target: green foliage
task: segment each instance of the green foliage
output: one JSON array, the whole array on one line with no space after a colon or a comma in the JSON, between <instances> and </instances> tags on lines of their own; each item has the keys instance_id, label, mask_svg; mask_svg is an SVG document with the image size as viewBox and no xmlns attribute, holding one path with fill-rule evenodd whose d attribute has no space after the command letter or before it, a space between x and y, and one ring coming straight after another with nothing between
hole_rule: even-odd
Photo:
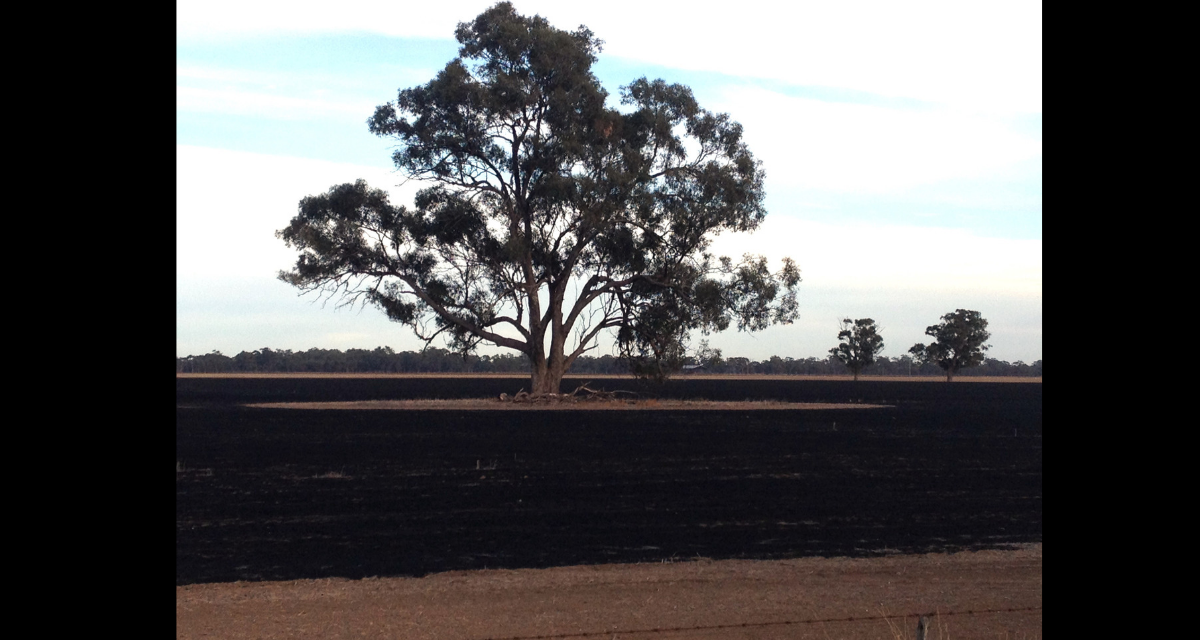
<instances>
[{"instance_id":1,"label":"green foliage","mask_svg":"<svg viewBox=\"0 0 1200 640\"><path fill-rule=\"evenodd\" d=\"M456 28L460 54L427 84L399 91L397 100L379 106L367 122L370 132L396 141L395 165L407 177L432 183L415 198L413 209L390 204L385 193L359 181L301 201L298 215L277 236L301 253L295 267L279 277L302 289L375 305L428 342L442 335L451 349L469 354L483 341L516 350L530 359L536 392L557 389L558 379L582 353L595 347L599 332L615 330L621 355L637 373L660 378L680 367L691 331L721 331L736 323L739 330L754 331L796 319L799 270L789 258L778 273L771 273L764 258L747 255L737 264L706 252L716 232L754 230L764 218L763 169L742 140L742 127L727 116L702 110L688 87L642 78L621 89L622 111L606 106L607 94L590 70L603 44L585 26L571 32L554 29L541 16L522 17L505 1Z\"/></svg>"},{"instance_id":2,"label":"green foliage","mask_svg":"<svg viewBox=\"0 0 1200 640\"><path fill-rule=\"evenodd\" d=\"M962 369L980 365L985 361L984 353L991 346L984 343L990 338L990 333L986 331L988 323L978 311L959 309L954 312L944 315L940 324L927 327L925 333L935 338L935 342L927 346L919 342L908 351L919 363L935 363L944 370L947 376L947 381L951 381L955 373Z\"/></svg>"},{"instance_id":3,"label":"green foliage","mask_svg":"<svg viewBox=\"0 0 1200 640\"><path fill-rule=\"evenodd\" d=\"M842 329L838 334L838 338L841 342L838 346L830 350L830 354L835 357L849 369L856 380L863 368L874 364L877 355L881 353L884 347L884 343L874 320L869 318L853 320L846 318L841 321Z\"/></svg>"}]
</instances>

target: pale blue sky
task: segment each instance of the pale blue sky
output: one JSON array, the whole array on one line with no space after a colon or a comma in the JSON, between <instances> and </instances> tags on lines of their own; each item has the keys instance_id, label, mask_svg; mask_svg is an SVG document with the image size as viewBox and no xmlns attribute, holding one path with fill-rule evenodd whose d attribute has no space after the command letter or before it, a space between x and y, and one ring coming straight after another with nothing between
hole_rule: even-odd
<instances>
[{"instance_id":1,"label":"pale blue sky","mask_svg":"<svg viewBox=\"0 0 1200 640\"><path fill-rule=\"evenodd\" d=\"M752 236L721 236L716 248L734 256L749 250L776 259L790 254L802 269L799 322L752 335L727 332L708 339L729 356L823 357L836 342L838 317L873 317L884 329L885 355L902 356L941 315L957 308L979 309L990 322L992 357L1030 362L1041 358L1041 4L879 3L799 3L780 13L773 2L714 3L710 12L693 3L610 2L588 7L576 2L514 2L524 14L539 13L564 30L586 24L607 44L594 71L616 101L620 86L644 75L689 85L704 108L728 113L745 127L746 140L766 169L768 221ZM394 99L398 90L426 82L457 53L453 25L476 16L489 2L400 3L350 2L334 6L262 2L177 3L177 355L273 349L420 347L405 327L387 322L379 311L324 308L273 277L295 258L272 233L288 223L300 198L360 177L406 204L420 185L406 184L390 165L390 141L369 135L365 123L376 105Z\"/></svg>"}]
</instances>

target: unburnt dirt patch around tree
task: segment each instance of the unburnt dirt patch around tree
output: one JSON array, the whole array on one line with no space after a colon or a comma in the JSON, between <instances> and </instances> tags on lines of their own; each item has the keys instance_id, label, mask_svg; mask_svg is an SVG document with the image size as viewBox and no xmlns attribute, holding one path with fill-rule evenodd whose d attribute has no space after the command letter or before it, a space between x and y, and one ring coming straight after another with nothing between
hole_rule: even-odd
<instances>
[{"instance_id":1,"label":"unburnt dirt patch around tree","mask_svg":"<svg viewBox=\"0 0 1200 640\"><path fill-rule=\"evenodd\" d=\"M891 407L859 410L630 411L308 410L251 408L212 400L214 396L269 400L288 395L285 389L206 389L203 402L177 383L177 584L247 580L423 575L448 570L545 567L694 558L788 558L808 556L863 556L993 548L1041 541L1041 385L996 385L1007 389L1037 386L1037 393L998 392L991 400L969 391L946 401L896 396ZM818 395L847 397L848 388L775 394L790 401ZM362 389L344 385L336 395L360 399L371 391L371 380ZM747 386L728 392L753 398Z\"/></svg>"},{"instance_id":2,"label":"unburnt dirt patch around tree","mask_svg":"<svg viewBox=\"0 0 1200 640\"><path fill-rule=\"evenodd\" d=\"M638 392L625 390L608 391L603 388L590 388L591 381L578 385L571 393L530 394L522 389L515 394L502 393L496 398L369 400L330 402L292 402L248 403L248 407L274 409L361 409L384 410L552 410L631 410L650 411L673 410L708 411L788 410L857 408L880 408L888 405L854 403L815 403L768 401L715 401L671 398L643 397Z\"/></svg>"},{"instance_id":3,"label":"unburnt dirt patch around tree","mask_svg":"<svg viewBox=\"0 0 1200 640\"><path fill-rule=\"evenodd\" d=\"M682 376L659 384L626 377L583 375L565 378L559 392L568 394L584 382L604 390L633 392L638 399L724 401L769 401L803 403L931 403L941 406L966 403L981 407L996 407L1007 411L1035 411L1040 422L1042 383L1020 378L977 379L956 378L954 383L945 383L944 379L897 379L865 378L855 382L846 377L836 379L788 376ZM177 402L181 404L226 404L299 401L310 402L421 399L486 399L530 389L528 375L457 376L440 374L411 375L323 374L185 374L176 376Z\"/></svg>"}]
</instances>

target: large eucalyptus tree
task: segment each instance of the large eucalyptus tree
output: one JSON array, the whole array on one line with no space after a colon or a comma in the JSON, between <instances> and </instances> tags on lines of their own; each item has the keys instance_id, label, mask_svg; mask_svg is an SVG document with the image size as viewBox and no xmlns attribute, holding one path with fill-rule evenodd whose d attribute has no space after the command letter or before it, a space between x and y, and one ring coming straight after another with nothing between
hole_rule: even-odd
<instances>
[{"instance_id":1,"label":"large eucalyptus tree","mask_svg":"<svg viewBox=\"0 0 1200 640\"><path fill-rule=\"evenodd\" d=\"M662 376L680 365L691 330L721 331L733 324L750 332L796 319L799 270L790 258L773 274L763 257L746 255L738 262L709 255L711 236L722 231L751 231L764 219L763 169L742 140L742 127L725 115L701 110L688 87L642 78L621 89L621 109L606 105L608 95L590 69L603 45L585 26L571 32L556 29L539 16L523 17L504 1L456 28L460 53L428 84L399 91L398 100L379 106L368 122L370 132L396 140L395 165L408 178L428 182L410 208L390 204L386 193L359 180L301 200L298 215L276 235L301 253L294 268L279 277L303 290L339 296L344 303L371 302L427 342L442 334L451 348L468 353L483 341L517 350L530 359L533 394L557 393L563 375L580 355L597 346L600 332L615 331L618 348L636 373Z\"/></svg>"}]
</instances>

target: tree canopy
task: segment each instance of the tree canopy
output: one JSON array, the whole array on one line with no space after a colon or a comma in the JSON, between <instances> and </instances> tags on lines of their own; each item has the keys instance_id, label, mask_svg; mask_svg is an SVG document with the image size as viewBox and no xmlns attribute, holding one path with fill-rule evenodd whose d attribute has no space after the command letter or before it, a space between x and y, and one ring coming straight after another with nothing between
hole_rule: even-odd
<instances>
[{"instance_id":1,"label":"tree canopy","mask_svg":"<svg viewBox=\"0 0 1200 640\"><path fill-rule=\"evenodd\" d=\"M276 235L300 253L294 268L279 277L305 291L340 297L344 304L373 303L428 343L441 335L451 349L469 354L483 341L516 350L529 358L534 393L556 393L562 376L579 356L596 347L601 332L614 332L620 354L638 374L662 376L681 365L691 331L756 330L796 319L799 270L788 257L774 274L762 256L714 257L707 251L715 233L752 231L764 220L763 168L744 143L742 127L728 116L702 110L687 86L640 78L621 89L621 109L607 105L608 95L590 69L603 45L584 25L573 31L557 30L539 16L522 17L505 1L456 28L460 54L426 85L401 90L396 100L379 106L368 122L370 132L397 142L392 161L407 178L428 182L409 208L392 204L386 193L359 180L301 200L298 215Z\"/></svg>"},{"instance_id":2,"label":"tree canopy","mask_svg":"<svg viewBox=\"0 0 1200 640\"><path fill-rule=\"evenodd\" d=\"M946 374L948 382L952 380L955 373L962 369L979 365L985 361L984 353L991 346L984 343L990 338L990 333L986 331L988 323L978 311L960 309L942 316L941 323L927 327L925 334L935 338L935 342L927 346L921 343L914 345L909 351L919 363L932 362L942 368Z\"/></svg>"},{"instance_id":3,"label":"tree canopy","mask_svg":"<svg viewBox=\"0 0 1200 640\"><path fill-rule=\"evenodd\" d=\"M841 321L842 328L837 337L841 342L838 346L830 350L830 354L843 363L852 373L856 381L862 369L873 364L877 355L883 351L884 344L874 320L869 318L853 320L846 318Z\"/></svg>"}]
</instances>

